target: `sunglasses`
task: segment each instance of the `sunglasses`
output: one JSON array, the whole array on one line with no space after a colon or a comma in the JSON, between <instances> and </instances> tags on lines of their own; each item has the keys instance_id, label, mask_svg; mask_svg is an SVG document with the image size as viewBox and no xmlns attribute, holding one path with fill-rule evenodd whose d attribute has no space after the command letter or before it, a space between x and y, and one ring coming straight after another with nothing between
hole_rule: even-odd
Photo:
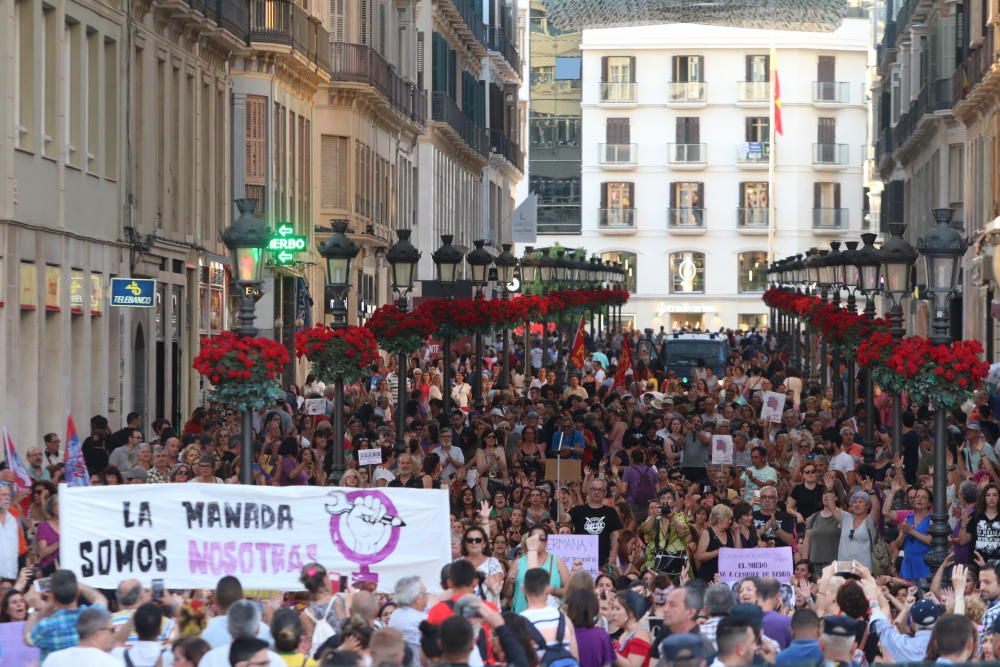
<instances>
[{"instance_id":1,"label":"sunglasses","mask_svg":"<svg viewBox=\"0 0 1000 667\"><path fill-rule=\"evenodd\" d=\"M484 539L480 537L468 537L470 538L466 538L465 542L468 544L480 544L484 542Z\"/></svg>"},{"instance_id":2,"label":"sunglasses","mask_svg":"<svg viewBox=\"0 0 1000 667\"><path fill-rule=\"evenodd\" d=\"M817 471L814 469L811 469L807 470L803 470L803 474L813 474Z\"/></svg>"}]
</instances>

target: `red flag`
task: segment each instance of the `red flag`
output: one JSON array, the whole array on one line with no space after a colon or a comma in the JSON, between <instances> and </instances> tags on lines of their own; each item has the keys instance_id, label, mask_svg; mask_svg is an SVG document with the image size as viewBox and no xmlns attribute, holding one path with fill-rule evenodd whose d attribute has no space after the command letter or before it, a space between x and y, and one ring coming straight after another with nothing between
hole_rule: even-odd
<instances>
[{"instance_id":1,"label":"red flag","mask_svg":"<svg viewBox=\"0 0 1000 667\"><path fill-rule=\"evenodd\" d=\"M780 83L777 69L773 69L774 83L774 98L773 102L774 106L774 118L775 132L779 135L783 135L782 113L781 102Z\"/></svg>"},{"instance_id":2,"label":"red flag","mask_svg":"<svg viewBox=\"0 0 1000 667\"><path fill-rule=\"evenodd\" d=\"M584 366L586 352L585 345L585 316L581 315L580 320L572 346L570 357L570 362L578 368L582 369Z\"/></svg>"},{"instance_id":3,"label":"red flag","mask_svg":"<svg viewBox=\"0 0 1000 667\"><path fill-rule=\"evenodd\" d=\"M631 345L627 334L623 337L622 346L622 350L619 358L618 365L612 389L625 384L626 376L632 369L632 356Z\"/></svg>"}]
</instances>

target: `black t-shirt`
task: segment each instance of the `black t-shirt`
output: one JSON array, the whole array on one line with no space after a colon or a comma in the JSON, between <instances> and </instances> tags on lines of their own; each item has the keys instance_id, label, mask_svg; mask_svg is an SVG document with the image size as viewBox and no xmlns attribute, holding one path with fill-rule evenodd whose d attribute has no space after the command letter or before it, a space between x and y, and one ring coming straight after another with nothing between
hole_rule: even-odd
<instances>
[{"instance_id":1,"label":"black t-shirt","mask_svg":"<svg viewBox=\"0 0 1000 667\"><path fill-rule=\"evenodd\" d=\"M822 508L822 500L823 488L820 484L811 490L807 489L804 484L798 484L792 491L790 495L795 501L797 510L806 521L813 514Z\"/></svg>"},{"instance_id":2,"label":"black t-shirt","mask_svg":"<svg viewBox=\"0 0 1000 667\"><path fill-rule=\"evenodd\" d=\"M793 533L795 528L795 521L793 517L787 513L777 509L775 513L777 528L788 533ZM759 510L753 512L753 518L754 524L757 529L760 540L764 542L764 526L770 520L770 516L765 515ZM775 546L791 546L775 534L774 542Z\"/></svg>"},{"instance_id":3,"label":"black t-shirt","mask_svg":"<svg viewBox=\"0 0 1000 667\"><path fill-rule=\"evenodd\" d=\"M611 534L622 529L622 524L616 510L606 505L596 509L584 504L572 508L569 513L575 534L599 536L599 564L602 568L609 559L611 544Z\"/></svg>"},{"instance_id":4,"label":"black t-shirt","mask_svg":"<svg viewBox=\"0 0 1000 667\"><path fill-rule=\"evenodd\" d=\"M422 482L419 476L412 476L405 484L401 482L400 478L398 477L387 483L387 487L400 488L423 488Z\"/></svg>"},{"instance_id":5,"label":"black t-shirt","mask_svg":"<svg viewBox=\"0 0 1000 667\"><path fill-rule=\"evenodd\" d=\"M1000 558L1000 516L989 519L985 513L974 513L966 525L966 530L972 539L969 545L970 553L978 550L986 562Z\"/></svg>"},{"instance_id":6,"label":"black t-shirt","mask_svg":"<svg viewBox=\"0 0 1000 667\"><path fill-rule=\"evenodd\" d=\"M919 445L920 447L920 435L915 431L911 430L903 434L902 439L902 446L904 470L904 476L908 484L916 484L917 472L920 456Z\"/></svg>"}]
</instances>

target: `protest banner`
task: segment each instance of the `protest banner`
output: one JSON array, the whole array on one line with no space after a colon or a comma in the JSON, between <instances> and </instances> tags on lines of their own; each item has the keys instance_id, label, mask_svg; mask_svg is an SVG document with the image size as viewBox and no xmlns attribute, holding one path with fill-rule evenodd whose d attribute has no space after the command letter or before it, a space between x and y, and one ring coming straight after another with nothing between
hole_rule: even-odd
<instances>
[{"instance_id":1,"label":"protest banner","mask_svg":"<svg viewBox=\"0 0 1000 667\"><path fill-rule=\"evenodd\" d=\"M572 571L575 561L581 560L583 569L596 579L599 573L598 552L599 535L562 535L554 534L549 536L546 549L550 553L560 557L565 563L568 569Z\"/></svg>"},{"instance_id":2,"label":"protest banner","mask_svg":"<svg viewBox=\"0 0 1000 667\"><path fill-rule=\"evenodd\" d=\"M326 412L327 399L323 398L309 398L304 401L305 413L310 416L324 415Z\"/></svg>"},{"instance_id":3,"label":"protest banner","mask_svg":"<svg viewBox=\"0 0 1000 667\"><path fill-rule=\"evenodd\" d=\"M362 449L358 450L358 457L359 465L379 465L382 463L381 448L374 448L370 449Z\"/></svg>"},{"instance_id":4,"label":"protest banner","mask_svg":"<svg viewBox=\"0 0 1000 667\"><path fill-rule=\"evenodd\" d=\"M786 398L785 394L774 392L764 392L763 401L761 411L761 419L764 421L769 421L773 423L780 423L783 415Z\"/></svg>"},{"instance_id":5,"label":"protest banner","mask_svg":"<svg viewBox=\"0 0 1000 667\"><path fill-rule=\"evenodd\" d=\"M790 581L793 575L794 567L792 551L790 547L777 547L763 548L743 549L721 548L718 559L720 582L733 582L749 576L766 577L772 577L783 583Z\"/></svg>"},{"instance_id":6,"label":"protest banner","mask_svg":"<svg viewBox=\"0 0 1000 667\"><path fill-rule=\"evenodd\" d=\"M60 487L61 528L60 557L62 566L75 572L83 582L97 588L115 588L123 579L135 578L147 585L161 577L168 588L213 588L222 575L236 575L246 589L301 590L299 576L302 565L315 561L356 581L375 582L380 591L392 590L399 577L420 575L429 589L438 586L441 563L450 562L449 505L447 491L388 488L350 490L304 486L286 487L186 484L145 485L140 495L133 486Z\"/></svg>"},{"instance_id":7,"label":"protest banner","mask_svg":"<svg viewBox=\"0 0 1000 667\"><path fill-rule=\"evenodd\" d=\"M25 645L23 637L25 622L9 622L0 624L0 664L21 667L38 667L40 663L40 653L39 649Z\"/></svg>"},{"instance_id":8,"label":"protest banner","mask_svg":"<svg viewBox=\"0 0 1000 667\"><path fill-rule=\"evenodd\" d=\"M734 444L731 435L713 435L712 440L712 464L733 464Z\"/></svg>"}]
</instances>

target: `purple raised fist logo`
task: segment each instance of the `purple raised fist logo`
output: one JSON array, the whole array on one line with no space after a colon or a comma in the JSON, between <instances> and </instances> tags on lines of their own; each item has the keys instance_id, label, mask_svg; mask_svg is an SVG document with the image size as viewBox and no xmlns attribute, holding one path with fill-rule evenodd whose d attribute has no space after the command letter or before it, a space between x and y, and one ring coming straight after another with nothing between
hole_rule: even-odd
<instances>
[{"instance_id":1,"label":"purple raised fist logo","mask_svg":"<svg viewBox=\"0 0 1000 667\"><path fill-rule=\"evenodd\" d=\"M329 500L325 505L326 512L331 515L329 527L332 542L342 555L360 566L359 571L352 573L354 581L378 582L378 575L370 570L370 566L383 560L393 553L398 543L401 529L406 526L392 502L384 493L374 490L360 490L347 493L340 491L331 491L328 495Z\"/></svg>"}]
</instances>

